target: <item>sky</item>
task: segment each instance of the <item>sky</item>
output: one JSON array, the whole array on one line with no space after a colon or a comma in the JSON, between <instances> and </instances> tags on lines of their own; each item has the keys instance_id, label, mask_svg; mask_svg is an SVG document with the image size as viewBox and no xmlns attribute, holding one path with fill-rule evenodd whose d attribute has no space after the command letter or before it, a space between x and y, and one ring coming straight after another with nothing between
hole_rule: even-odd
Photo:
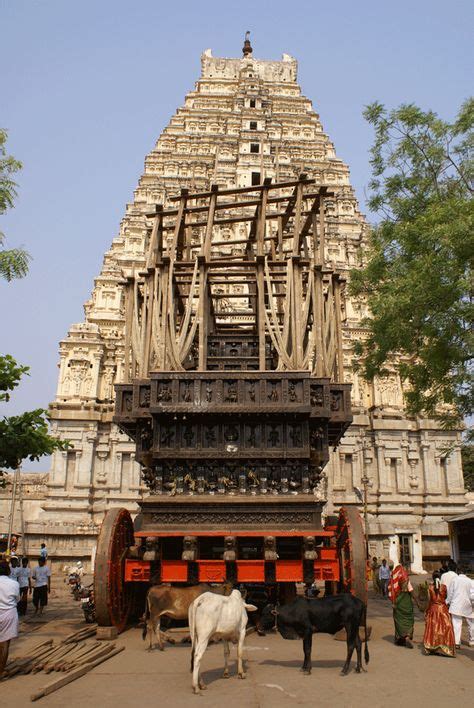
<instances>
[{"instance_id":1,"label":"sky","mask_svg":"<svg viewBox=\"0 0 474 708\"><path fill-rule=\"evenodd\" d=\"M473 3L466 0L405 0L271 1L264 0L163 2L155 0L0 0L0 126L9 130L8 151L24 164L17 178L19 193L14 209L0 217L0 229L7 237L7 247L23 245L33 257L27 278L8 284L0 282L0 350L32 368L0 416L46 406L54 398L57 381L58 345L72 323L83 321L83 303L88 299L105 252L118 232L120 219L143 170L144 158L200 74L200 53L211 47L215 56L240 57L245 30L250 30L255 58L278 59L286 52L299 59L299 84L318 112L339 156L350 166L351 178L362 208L366 212L366 186L370 180L369 151L373 135L362 115L364 106L377 99L391 108L410 101L452 120L463 100L472 94L472 49ZM25 463L24 470L48 470L49 462L45 458L37 463Z\"/></svg>"}]
</instances>

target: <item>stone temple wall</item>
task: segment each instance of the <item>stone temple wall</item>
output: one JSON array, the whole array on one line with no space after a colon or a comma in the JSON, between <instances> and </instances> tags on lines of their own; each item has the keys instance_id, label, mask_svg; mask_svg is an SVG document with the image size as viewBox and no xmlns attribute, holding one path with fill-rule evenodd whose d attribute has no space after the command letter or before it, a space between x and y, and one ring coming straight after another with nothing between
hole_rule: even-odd
<instances>
[{"instance_id":1,"label":"stone temple wall","mask_svg":"<svg viewBox=\"0 0 474 708\"><path fill-rule=\"evenodd\" d=\"M326 201L326 257L343 274L360 264L364 249L367 226L350 184L348 167L338 158L310 100L303 95L297 81L297 61L285 54L281 61L262 61L250 55L241 59L214 58L208 49L202 56L202 74L145 159L144 171L106 256L85 308L84 322L73 325L61 343L57 396L50 406L53 433L74 443L71 450L54 454L41 514L29 523L38 530L58 529L67 522L71 529L89 529L74 539L74 554L89 556L96 530L107 508L124 505L133 511L147 491L141 482L139 465L134 460L134 444L113 425L114 384L124 380L124 287L127 276L143 268L150 224L145 215L156 202L166 205L183 187L203 191L215 183L224 188L248 186L270 176L275 181L293 180L304 172L318 183L329 185L336 197ZM421 569L422 561L448 554L447 526L442 517L462 510L465 501L457 432L443 432L433 421L409 418L404 414L401 384L396 374L368 385L352 369L354 342L365 335L360 323L367 310L363 300L349 297L345 292L342 304L345 380L352 383L354 422L327 467L327 513L345 503L358 504L355 487L362 488L361 478L369 477L368 504L371 554L396 559L400 545L410 551L415 569ZM222 227L223 253L233 254L232 241L242 237L242 225Z\"/></svg>"}]
</instances>

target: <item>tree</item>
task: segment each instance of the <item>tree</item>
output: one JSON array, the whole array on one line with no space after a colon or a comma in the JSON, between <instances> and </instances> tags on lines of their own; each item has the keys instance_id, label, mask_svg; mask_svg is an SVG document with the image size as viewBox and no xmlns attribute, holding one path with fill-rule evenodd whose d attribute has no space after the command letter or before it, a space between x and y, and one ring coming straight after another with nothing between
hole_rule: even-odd
<instances>
[{"instance_id":1,"label":"tree","mask_svg":"<svg viewBox=\"0 0 474 708\"><path fill-rule=\"evenodd\" d=\"M397 368L405 385L407 412L435 417L447 426L458 425L462 418L472 411L473 396L472 381L472 266L474 254L473 217L473 149L474 99L469 99L462 106L453 124L443 121L432 111L424 112L415 105L403 105L389 112L382 104L374 103L366 108L364 115L375 131L375 140L371 152L372 179L369 207L382 218L371 231L368 254L363 267L351 273L351 293L367 298L370 314L365 323L368 333L366 340L358 344L359 365L367 379L387 373L387 365Z\"/></svg>"},{"instance_id":2,"label":"tree","mask_svg":"<svg viewBox=\"0 0 474 708\"><path fill-rule=\"evenodd\" d=\"M11 176L21 169L22 164L12 156L7 154L5 146L7 138L7 133L4 129L0 129L0 215L4 214L8 209L13 207L14 203L14 199L17 195L16 189L17 185ZM29 254L22 248L18 248L8 249L4 248L5 235L0 231L0 276L10 282L13 278L21 278L25 276L28 271L28 265L30 258Z\"/></svg>"},{"instance_id":3,"label":"tree","mask_svg":"<svg viewBox=\"0 0 474 708\"><path fill-rule=\"evenodd\" d=\"M69 448L69 442L56 439L49 434L47 410L39 408L17 416L5 417L0 421L0 486L2 486L2 468L16 469L23 459L38 460L41 456L51 454L54 450ZM12 177L22 166L20 162L6 153L5 145L7 137L6 131L0 128L0 214L13 207L17 186ZM30 255L22 248L3 249L4 236L0 231L0 276L8 281L26 276ZM10 394L18 385L23 375L29 373L29 367L17 364L13 357L8 354L0 357L0 402L7 403L10 399Z\"/></svg>"},{"instance_id":4,"label":"tree","mask_svg":"<svg viewBox=\"0 0 474 708\"><path fill-rule=\"evenodd\" d=\"M52 437L49 433L47 411L40 408L16 416L4 417L0 422L0 468L16 469L25 457L32 461L37 460L44 455L49 455L57 449L65 449L69 448L69 443ZM18 385L23 375L28 373L30 367L20 366L10 355L0 356L0 401L9 402L10 394Z\"/></svg>"},{"instance_id":5,"label":"tree","mask_svg":"<svg viewBox=\"0 0 474 708\"><path fill-rule=\"evenodd\" d=\"M462 464L465 488L469 492L474 492L474 445L465 442L461 447Z\"/></svg>"}]
</instances>

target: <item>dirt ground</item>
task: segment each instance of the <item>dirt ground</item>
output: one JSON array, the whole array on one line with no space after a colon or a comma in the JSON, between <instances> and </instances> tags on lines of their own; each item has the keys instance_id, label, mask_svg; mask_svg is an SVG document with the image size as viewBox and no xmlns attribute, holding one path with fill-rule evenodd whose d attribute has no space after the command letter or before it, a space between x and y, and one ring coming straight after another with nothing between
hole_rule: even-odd
<instances>
[{"instance_id":1,"label":"dirt ground","mask_svg":"<svg viewBox=\"0 0 474 708\"><path fill-rule=\"evenodd\" d=\"M125 646L125 650L86 675L38 702L43 707L92 708L180 708L186 706L230 708L282 708L286 706L319 706L323 708L396 707L419 707L424 703L434 708L456 703L471 704L474 686L474 651L465 644L455 659L423 655L421 643L424 625L422 615L416 610L415 642L412 650L394 646L391 608L388 601L372 596L369 603L369 622L372 626L372 636L369 644L370 662L365 673L354 673L355 659L350 674L344 678L340 674L345 655L345 644L327 635L315 635L313 643L313 670L310 677L299 672L303 657L301 641L287 641L272 633L262 638L253 632L246 639L247 680L239 680L236 675L234 647L231 654L231 678L222 679L223 651L221 643L209 646L202 663L203 678L209 688L200 696L191 693L190 645L168 645L165 651L148 652L139 628L132 628L118 637L117 644ZM11 658L25 654L27 650L47 638L59 640L71 632L85 627L79 605L62 590L54 593L44 617L39 619L28 616L21 624L20 637L11 645ZM30 695L62 674L18 676L0 683L0 706L7 708L21 708L30 705Z\"/></svg>"}]
</instances>

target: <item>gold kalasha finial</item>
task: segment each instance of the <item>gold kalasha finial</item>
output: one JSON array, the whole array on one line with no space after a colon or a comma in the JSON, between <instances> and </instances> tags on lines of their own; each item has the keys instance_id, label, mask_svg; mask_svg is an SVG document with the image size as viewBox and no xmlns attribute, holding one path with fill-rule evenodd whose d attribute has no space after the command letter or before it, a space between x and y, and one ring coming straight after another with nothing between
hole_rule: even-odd
<instances>
[{"instance_id":1,"label":"gold kalasha finial","mask_svg":"<svg viewBox=\"0 0 474 708\"><path fill-rule=\"evenodd\" d=\"M252 47L250 43L250 31L246 31L245 36L243 50L243 56L244 58L248 56L252 55Z\"/></svg>"}]
</instances>

